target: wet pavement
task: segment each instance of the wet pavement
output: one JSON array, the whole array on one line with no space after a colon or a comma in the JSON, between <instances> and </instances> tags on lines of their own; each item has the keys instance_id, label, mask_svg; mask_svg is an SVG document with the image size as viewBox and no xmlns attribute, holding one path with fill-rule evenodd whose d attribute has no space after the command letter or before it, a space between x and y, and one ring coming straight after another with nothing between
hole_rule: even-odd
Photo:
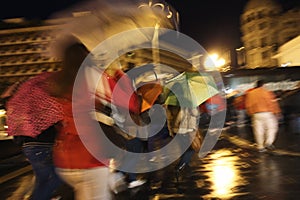
<instances>
[{"instance_id":1,"label":"wet pavement","mask_svg":"<svg viewBox=\"0 0 300 200\"><path fill-rule=\"evenodd\" d=\"M114 196L115 200L127 200L131 199L142 200L153 200L164 199L181 200L186 199L191 200L195 199L214 200L222 199L261 200L298 200L300 195L300 135L290 132L288 127L282 125L275 144L276 150L272 152L260 153L256 151L250 126L238 128L233 126L224 130L219 140L212 151L208 155L201 159L194 155L189 167L185 168L179 177L178 183L176 180L174 169L176 162L161 170L155 172L141 175L147 179L147 183L140 187L124 191ZM1 199L20 199L17 194L23 194L25 189L29 190L32 185L32 173L29 166L28 169L21 175L6 181L2 181L0 189ZM64 188L60 191L61 199L72 200L73 196L69 188ZM4 180L2 175L0 180Z\"/></svg>"}]
</instances>

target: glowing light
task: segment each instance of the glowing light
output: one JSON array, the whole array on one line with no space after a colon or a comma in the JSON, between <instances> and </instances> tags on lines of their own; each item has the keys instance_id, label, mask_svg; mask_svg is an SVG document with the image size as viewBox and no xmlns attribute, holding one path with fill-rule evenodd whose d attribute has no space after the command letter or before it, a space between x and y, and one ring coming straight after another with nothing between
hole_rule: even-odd
<instances>
[{"instance_id":1,"label":"glowing light","mask_svg":"<svg viewBox=\"0 0 300 200\"><path fill-rule=\"evenodd\" d=\"M240 185L246 184L246 181L241 178L240 173L240 169L238 168L238 164L240 160L237 156L233 156L229 150L220 150L212 154L211 153L209 160L213 162L205 169L208 170L206 175L209 176L209 181L210 179L212 185L211 187L212 191L211 194L205 195L205 198L214 198L229 199L238 194L234 193L234 188Z\"/></svg>"},{"instance_id":2,"label":"glowing light","mask_svg":"<svg viewBox=\"0 0 300 200\"><path fill-rule=\"evenodd\" d=\"M226 63L225 59L221 58L220 58L218 54L212 54L208 56L205 60L204 65L207 70L219 70L219 68L220 68L226 64Z\"/></svg>"}]
</instances>

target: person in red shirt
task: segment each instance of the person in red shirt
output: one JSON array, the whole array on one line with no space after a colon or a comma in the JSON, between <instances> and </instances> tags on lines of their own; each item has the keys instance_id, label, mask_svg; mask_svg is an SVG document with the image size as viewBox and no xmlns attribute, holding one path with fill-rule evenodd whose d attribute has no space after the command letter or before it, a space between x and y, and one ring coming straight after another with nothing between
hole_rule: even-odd
<instances>
[{"instance_id":1,"label":"person in red shirt","mask_svg":"<svg viewBox=\"0 0 300 200\"><path fill-rule=\"evenodd\" d=\"M86 77L82 76L78 77L80 67L87 68L91 66L82 64L89 53L88 49L75 38L66 48L63 57L62 70L58 72L53 79L52 86L49 90L50 95L56 98L60 103L63 115L62 119L56 124L57 134L53 151L53 159L56 170L60 177L74 189L75 199L111 199L111 195L108 184L109 176L109 158L105 158L105 148L97 136L99 131L95 128L94 124L98 124L97 120L93 120L90 114L92 110L90 105L93 105L93 98L88 88ZM91 153L99 151L99 156Z\"/></svg>"},{"instance_id":2,"label":"person in red shirt","mask_svg":"<svg viewBox=\"0 0 300 200\"><path fill-rule=\"evenodd\" d=\"M234 98L233 103L237 116L237 126L239 127L243 127L245 124L246 113L245 104L245 96L244 94L240 94L238 95Z\"/></svg>"}]
</instances>

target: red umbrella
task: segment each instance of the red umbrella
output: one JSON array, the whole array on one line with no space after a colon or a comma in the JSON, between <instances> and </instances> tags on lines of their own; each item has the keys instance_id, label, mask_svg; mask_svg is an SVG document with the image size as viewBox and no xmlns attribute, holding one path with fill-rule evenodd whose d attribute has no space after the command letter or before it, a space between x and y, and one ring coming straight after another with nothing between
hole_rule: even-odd
<instances>
[{"instance_id":1,"label":"red umbrella","mask_svg":"<svg viewBox=\"0 0 300 200\"><path fill-rule=\"evenodd\" d=\"M97 96L101 99L106 101L116 106L121 109L125 109L130 111L134 113L139 113L140 109L140 102L138 96L133 87L131 79L122 71L122 70L118 69L113 71L113 73L108 74L108 71L104 71L100 79L100 83L98 89L97 87L97 92L96 96Z\"/></svg>"},{"instance_id":2,"label":"red umbrella","mask_svg":"<svg viewBox=\"0 0 300 200\"><path fill-rule=\"evenodd\" d=\"M30 79L18 87L17 92L11 97L7 103L7 119L8 131L7 129L9 135L22 135L26 136L35 137L45 130L50 126L54 124L63 118L62 106L57 98L49 96L47 91L49 87L48 83L51 78L56 75L47 72Z\"/></svg>"}]
</instances>

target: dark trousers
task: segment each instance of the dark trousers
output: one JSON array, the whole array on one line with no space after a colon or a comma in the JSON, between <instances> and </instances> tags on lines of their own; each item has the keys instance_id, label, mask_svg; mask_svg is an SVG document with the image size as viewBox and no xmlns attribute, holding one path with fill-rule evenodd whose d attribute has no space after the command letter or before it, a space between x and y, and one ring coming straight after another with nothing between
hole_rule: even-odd
<instances>
[{"instance_id":1,"label":"dark trousers","mask_svg":"<svg viewBox=\"0 0 300 200\"><path fill-rule=\"evenodd\" d=\"M180 158L179 162L177 166L177 169L181 169L180 168L185 166L189 164L193 155L196 152L190 147L184 151L182 148L181 152L182 150L182 154ZM190 138L188 134L177 134L177 137L179 137L179 140L181 148L186 147L190 142Z\"/></svg>"},{"instance_id":2,"label":"dark trousers","mask_svg":"<svg viewBox=\"0 0 300 200\"><path fill-rule=\"evenodd\" d=\"M142 153L144 149L144 146L142 141L138 138L134 138L132 139L127 141L126 144L126 150L130 152L138 153ZM138 164L138 157L134 155L133 156L125 155L124 159L122 163L124 169L131 170L136 169ZM127 173L128 175L128 181L130 182L136 180L137 176L137 174L135 173Z\"/></svg>"},{"instance_id":3,"label":"dark trousers","mask_svg":"<svg viewBox=\"0 0 300 200\"><path fill-rule=\"evenodd\" d=\"M28 159L33 169L35 176L35 183L34 190L32 196L32 200L50 200L55 190L63 183L56 173L55 168L53 164L52 153L52 145L40 145L34 144L36 145L25 145L23 148L23 152Z\"/></svg>"}]
</instances>

